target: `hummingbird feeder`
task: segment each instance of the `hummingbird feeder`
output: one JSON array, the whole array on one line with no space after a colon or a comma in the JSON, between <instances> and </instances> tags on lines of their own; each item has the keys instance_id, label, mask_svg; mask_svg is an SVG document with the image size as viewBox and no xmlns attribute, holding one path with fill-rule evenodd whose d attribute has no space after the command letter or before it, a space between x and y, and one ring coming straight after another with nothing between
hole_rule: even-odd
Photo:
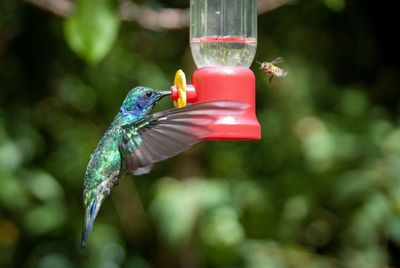
<instances>
[{"instance_id":1,"label":"hummingbird feeder","mask_svg":"<svg viewBox=\"0 0 400 268\"><path fill-rule=\"evenodd\" d=\"M259 140L261 129L255 114L255 75L249 68L255 56L257 44L257 11L256 0L190 0L190 44L193 58L198 68L192 75L192 85L187 85L185 75L181 69L175 74L174 86L171 87L171 97L176 107L184 107L188 103L204 102L214 100L230 100L245 103L249 106L243 114L236 116L230 116L219 118L214 124L210 126L211 132L206 138L212 140Z\"/></svg>"}]
</instances>

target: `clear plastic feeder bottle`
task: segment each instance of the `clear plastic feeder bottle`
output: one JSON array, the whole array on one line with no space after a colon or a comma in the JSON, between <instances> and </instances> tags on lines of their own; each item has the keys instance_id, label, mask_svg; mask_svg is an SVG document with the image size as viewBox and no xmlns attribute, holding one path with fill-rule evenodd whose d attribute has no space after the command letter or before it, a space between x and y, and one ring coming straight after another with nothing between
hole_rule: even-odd
<instances>
[{"instance_id":1,"label":"clear plastic feeder bottle","mask_svg":"<svg viewBox=\"0 0 400 268\"><path fill-rule=\"evenodd\" d=\"M253 60L256 52L257 40L257 11L256 0L191 0L190 10L191 14L190 19L190 42L193 58L198 68L213 66L238 66L249 67Z\"/></svg>"}]
</instances>

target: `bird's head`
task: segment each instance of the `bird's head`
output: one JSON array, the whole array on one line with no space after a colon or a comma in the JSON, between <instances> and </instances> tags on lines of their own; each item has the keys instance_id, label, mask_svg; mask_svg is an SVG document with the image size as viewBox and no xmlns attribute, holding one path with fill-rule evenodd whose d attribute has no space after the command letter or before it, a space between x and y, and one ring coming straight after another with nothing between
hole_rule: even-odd
<instances>
[{"instance_id":1,"label":"bird's head","mask_svg":"<svg viewBox=\"0 0 400 268\"><path fill-rule=\"evenodd\" d=\"M165 96L172 94L170 91L161 91L146 87L135 87L129 92L122 105L120 109L120 113L124 116L125 115L135 115L146 114L150 112L155 104L159 100Z\"/></svg>"},{"instance_id":2,"label":"bird's head","mask_svg":"<svg viewBox=\"0 0 400 268\"><path fill-rule=\"evenodd\" d=\"M97 188L87 191L85 191L83 200L84 206L84 224L82 232L81 243L81 248L84 248L87 242L87 240L92 230L93 225L96 217L103 202L105 198L109 193L102 192L103 187L100 184Z\"/></svg>"}]
</instances>

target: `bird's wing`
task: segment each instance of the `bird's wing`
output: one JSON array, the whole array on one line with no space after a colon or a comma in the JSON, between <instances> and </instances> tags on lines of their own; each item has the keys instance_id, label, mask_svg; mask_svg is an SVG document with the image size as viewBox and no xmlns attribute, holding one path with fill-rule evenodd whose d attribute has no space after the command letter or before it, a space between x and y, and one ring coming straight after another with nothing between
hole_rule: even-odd
<instances>
[{"instance_id":1,"label":"bird's wing","mask_svg":"<svg viewBox=\"0 0 400 268\"><path fill-rule=\"evenodd\" d=\"M119 145L122 160L121 173L132 173L136 175L143 174L149 172L153 164L174 156L182 152L198 142L210 132L209 125L222 116L235 115L241 114L248 106L240 102L226 101L210 101L188 106L178 109L174 108L169 110L149 115L134 123L122 126L123 137Z\"/></svg>"}]
</instances>

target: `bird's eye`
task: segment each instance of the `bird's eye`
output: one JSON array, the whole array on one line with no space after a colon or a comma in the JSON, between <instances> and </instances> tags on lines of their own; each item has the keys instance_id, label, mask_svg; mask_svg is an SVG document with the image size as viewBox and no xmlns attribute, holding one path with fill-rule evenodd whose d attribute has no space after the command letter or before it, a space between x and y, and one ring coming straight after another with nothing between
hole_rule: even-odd
<instances>
[{"instance_id":1,"label":"bird's eye","mask_svg":"<svg viewBox=\"0 0 400 268\"><path fill-rule=\"evenodd\" d=\"M149 91L148 91L145 93L147 98L150 98L153 94L153 92Z\"/></svg>"}]
</instances>

